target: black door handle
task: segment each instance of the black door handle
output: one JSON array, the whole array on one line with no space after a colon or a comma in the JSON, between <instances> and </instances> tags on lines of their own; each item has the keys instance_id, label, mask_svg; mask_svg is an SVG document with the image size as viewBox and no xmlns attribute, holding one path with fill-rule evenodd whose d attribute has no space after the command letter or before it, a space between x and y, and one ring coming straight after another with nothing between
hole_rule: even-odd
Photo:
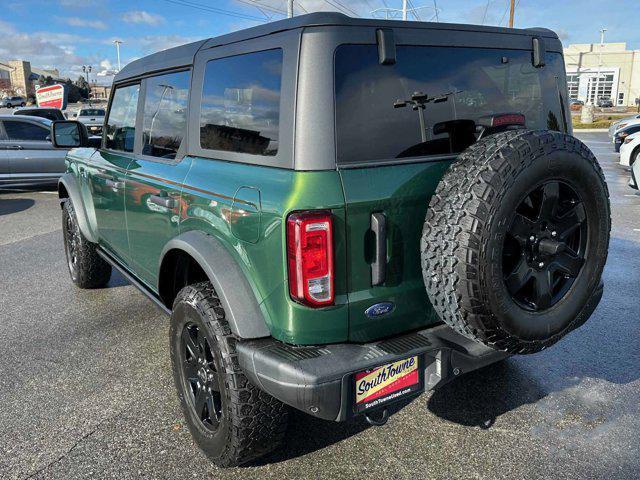
<instances>
[{"instance_id":1,"label":"black door handle","mask_svg":"<svg viewBox=\"0 0 640 480\"><path fill-rule=\"evenodd\" d=\"M373 213L371 216L370 227L375 236L375 247L374 258L371 267L372 286L380 285L385 282L386 274L387 252L387 237L386 218L383 213Z\"/></svg>"},{"instance_id":2,"label":"black door handle","mask_svg":"<svg viewBox=\"0 0 640 480\"><path fill-rule=\"evenodd\" d=\"M174 198L166 196L152 195L149 198L150 201L155 204L166 208L174 208L176 204L176 202Z\"/></svg>"}]
</instances>

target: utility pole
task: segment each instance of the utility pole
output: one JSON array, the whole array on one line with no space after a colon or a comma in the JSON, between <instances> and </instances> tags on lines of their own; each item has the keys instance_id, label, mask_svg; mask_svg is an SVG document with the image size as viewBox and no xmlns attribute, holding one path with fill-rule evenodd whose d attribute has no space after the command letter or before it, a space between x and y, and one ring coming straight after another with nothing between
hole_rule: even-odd
<instances>
[{"instance_id":1,"label":"utility pole","mask_svg":"<svg viewBox=\"0 0 640 480\"><path fill-rule=\"evenodd\" d=\"M120 54L120 44L124 43L120 40L114 40L114 42L112 42L116 45L117 55L117 63L118 73L121 69Z\"/></svg>"},{"instance_id":2,"label":"utility pole","mask_svg":"<svg viewBox=\"0 0 640 480\"><path fill-rule=\"evenodd\" d=\"M515 0L510 0L510 10L509 27L512 28L513 28L514 21L515 7Z\"/></svg>"},{"instance_id":3,"label":"utility pole","mask_svg":"<svg viewBox=\"0 0 640 480\"><path fill-rule=\"evenodd\" d=\"M601 72L602 62L602 52L604 44L604 36L607 29L604 28L600 30L600 39L599 60L597 74L594 97L595 104L597 104L598 97Z\"/></svg>"},{"instance_id":4,"label":"utility pole","mask_svg":"<svg viewBox=\"0 0 640 480\"><path fill-rule=\"evenodd\" d=\"M407 0L403 0L402 5L402 18L405 22L407 19Z\"/></svg>"},{"instance_id":5,"label":"utility pole","mask_svg":"<svg viewBox=\"0 0 640 480\"><path fill-rule=\"evenodd\" d=\"M292 18L294 16L293 5L294 4L294 0L288 0L287 3L287 14L288 18Z\"/></svg>"}]
</instances>

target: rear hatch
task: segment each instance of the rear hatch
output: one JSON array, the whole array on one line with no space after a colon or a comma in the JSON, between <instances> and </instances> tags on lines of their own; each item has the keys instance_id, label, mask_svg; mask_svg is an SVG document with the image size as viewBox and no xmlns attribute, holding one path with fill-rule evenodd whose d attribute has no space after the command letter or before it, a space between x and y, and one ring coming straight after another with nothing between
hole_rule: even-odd
<instances>
[{"instance_id":1,"label":"rear hatch","mask_svg":"<svg viewBox=\"0 0 640 480\"><path fill-rule=\"evenodd\" d=\"M364 342L439 322L430 304L424 288L420 263L420 237L429 200L447 168L460 152L489 132L487 118L523 118L527 128L566 131L566 111L563 107L566 87L562 54L547 52L545 67L533 68L531 50L516 50L452 47L397 46L395 64L381 65L377 45L341 45L335 55L336 135L337 160L346 202L349 309L349 340Z\"/></svg>"}]
</instances>

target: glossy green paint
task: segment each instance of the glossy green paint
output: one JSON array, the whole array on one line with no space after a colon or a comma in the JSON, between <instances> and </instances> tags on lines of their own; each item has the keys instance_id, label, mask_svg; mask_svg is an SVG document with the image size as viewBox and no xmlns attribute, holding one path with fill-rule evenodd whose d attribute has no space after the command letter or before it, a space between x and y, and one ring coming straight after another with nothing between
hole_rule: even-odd
<instances>
[{"instance_id":1,"label":"glossy green paint","mask_svg":"<svg viewBox=\"0 0 640 480\"><path fill-rule=\"evenodd\" d=\"M99 244L108 250L126 265L130 265L130 256L125 215L125 184L127 167L133 159L133 155L116 153L102 150L98 150L86 165L83 181L90 192L95 215Z\"/></svg>"},{"instance_id":2,"label":"glossy green paint","mask_svg":"<svg viewBox=\"0 0 640 480\"><path fill-rule=\"evenodd\" d=\"M315 344L347 341L348 336L348 299L346 289L346 269L344 197L338 171L303 172L194 157L184 183L180 232L199 230L218 238L242 268L254 292L272 335L279 340L295 344ZM289 212L306 209L330 209L334 217L336 281L335 285L336 301L333 307L313 309L299 305L290 299L287 281L285 221Z\"/></svg>"},{"instance_id":3,"label":"glossy green paint","mask_svg":"<svg viewBox=\"0 0 640 480\"><path fill-rule=\"evenodd\" d=\"M190 158L186 157L178 162L166 161L159 159L152 160L138 156L128 166L125 201L127 230L132 267L138 277L149 286L154 287L158 286L159 263L163 249L168 242L179 234L179 226L183 205L181 201L182 183L191 165ZM168 200L171 204L165 205L157 203L157 199Z\"/></svg>"},{"instance_id":4,"label":"glossy green paint","mask_svg":"<svg viewBox=\"0 0 640 480\"><path fill-rule=\"evenodd\" d=\"M420 239L429 200L441 178L451 161L441 161L340 170L346 201L348 278L350 327L349 340L359 342L368 341L440 322L428 299L422 278L420 252ZM385 283L380 286L371 287L371 265L374 249L374 239L370 233L370 216L376 212L382 212L387 217L387 270ZM393 311L381 317L370 319L364 313L367 308L379 302L392 302L396 305Z\"/></svg>"},{"instance_id":5,"label":"glossy green paint","mask_svg":"<svg viewBox=\"0 0 640 480\"><path fill-rule=\"evenodd\" d=\"M429 303L422 281L419 248L420 235L429 199L450 162L446 161L340 170L305 172L186 156L178 162L162 162L125 154L79 149L70 156L68 169L76 175L85 203L85 208L102 246L117 256L133 275L157 293L160 255L167 242L181 233L192 230L202 231L215 237L225 246L241 268L249 282L272 335L283 342L301 345L373 340L439 322ZM334 217L335 283L336 300L334 306L320 309L309 308L292 301L289 295L287 279L285 220L292 211L329 209ZM370 233L370 215L382 211L388 218L388 259L386 284L372 288L370 270L373 242ZM370 320L364 313L369 306L384 301L394 302L396 310L385 316ZM151 196L173 199L172 205L165 207L152 203ZM113 187L114 181L124 184Z\"/></svg>"}]
</instances>

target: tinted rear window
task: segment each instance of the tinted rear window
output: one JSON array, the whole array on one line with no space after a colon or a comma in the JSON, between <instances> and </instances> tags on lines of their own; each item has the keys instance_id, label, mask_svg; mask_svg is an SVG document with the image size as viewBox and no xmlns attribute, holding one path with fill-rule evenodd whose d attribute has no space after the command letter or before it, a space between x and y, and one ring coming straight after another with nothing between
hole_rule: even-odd
<instances>
[{"instance_id":1,"label":"tinted rear window","mask_svg":"<svg viewBox=\"0 0 640 480\"><path fill-rule=\"evenodd\" d=\"M344 164L459 153L477 140L479 127L477 123L480 117L505 113L519 113L525 116L527 129L564 130L557 78L565 78L562 55L548 52L545 67L536 69L531 65L531 51L450 47L401 46L397 48L397 62L393 65L380 65L376 45L343 45L338 48L335 56L336 126L338 162ZM421 133L419 113L410 106L394 108L395 102L409 100L415 92L424 93L430 100L424 106L425 142Z\"/></svg>"}]
</instances>

